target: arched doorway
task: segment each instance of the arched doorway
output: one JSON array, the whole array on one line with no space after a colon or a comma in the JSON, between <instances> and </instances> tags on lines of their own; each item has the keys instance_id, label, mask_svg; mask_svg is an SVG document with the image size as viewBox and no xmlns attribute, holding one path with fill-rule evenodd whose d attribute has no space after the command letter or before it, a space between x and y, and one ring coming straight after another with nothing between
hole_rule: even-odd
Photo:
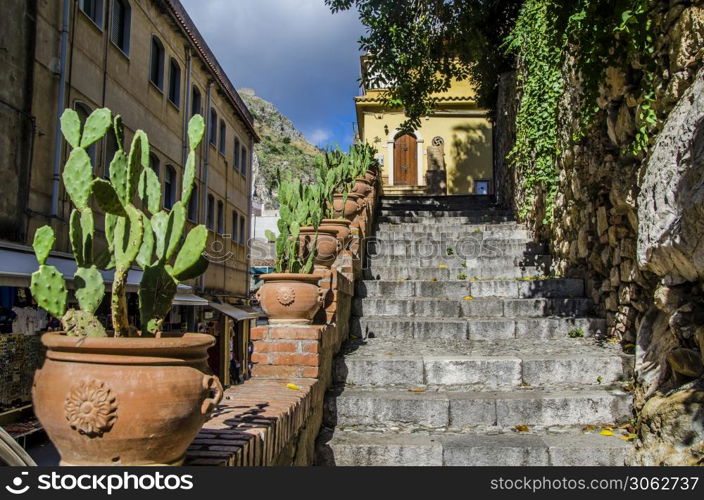
<instances>
[{"instance_id":1,"label":"arched doorway","mask_svg":"<svg viewBox=\"0 0 704 500\"><path fill-rule=\"evenodd\" d=\"M415 185L417 181L418 158L417 157L417 140L414 134L398 134L394 140L394 158L393 163L394 167L393 180L393 185Z\"/></svg>"}]
</instances>

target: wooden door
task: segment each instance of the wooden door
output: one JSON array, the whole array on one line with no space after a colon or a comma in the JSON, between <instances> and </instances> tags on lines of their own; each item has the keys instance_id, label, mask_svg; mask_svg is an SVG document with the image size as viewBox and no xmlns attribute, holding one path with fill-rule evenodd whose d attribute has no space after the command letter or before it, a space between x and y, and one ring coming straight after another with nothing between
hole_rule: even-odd
<instances>
[{"instance_id":1,"label":"wooden door","mask_svg":"<svg viewBox=\"0 0 704 500\"><path fill-rule=\"evenodd\" d=\"M412 135L407 134L399 136L395 139L394 148L394 185L416 185L417 181L417 139Z\"/></svg>"}]
</instances>

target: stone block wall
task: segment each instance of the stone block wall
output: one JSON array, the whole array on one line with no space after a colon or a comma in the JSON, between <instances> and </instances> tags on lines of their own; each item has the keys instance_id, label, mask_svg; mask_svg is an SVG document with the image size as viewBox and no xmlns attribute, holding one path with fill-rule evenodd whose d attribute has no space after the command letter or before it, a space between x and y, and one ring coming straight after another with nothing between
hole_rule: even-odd
<instances>
[{"instance_id":1,"label":"stone block wall","mask_svg":"<svg viewBox=\"0 0 704 500\"><path fill-rule=\"evenodd\" d=\"M563 95L558 122L560 156L556 158L559 180L553 223L544 226L538 198L536 213L525 221L538 239L548 242L553 258L553 270L557 275L584 278L599 312L607 318L608 334L621 340L625 349L636 351L636 419L640 432L636 462L647 464L704 464L704 332L704 261L700 244L704 229L704 131L704 96L704 1L654 1L656 32L654 57L659 68L655 78L655 100L653 104L658 120L649 150L634 156L625 152L638 129L638 102L633 89L638 87L639 61L632 60L629 68L608 68L597 103L600 110L585 139L574 141L581 125L578 114L579 76L569 55L563 69L568 91ZM508 179L506 199L512 199L516 209L523 203L510 181L520 182L520 166L511 170L499 165ZM509 84L502 81L504 101L498 104L510 114L517 103ZM511 130L501 132L510 140Z\"/></svg>"}]
</instances>

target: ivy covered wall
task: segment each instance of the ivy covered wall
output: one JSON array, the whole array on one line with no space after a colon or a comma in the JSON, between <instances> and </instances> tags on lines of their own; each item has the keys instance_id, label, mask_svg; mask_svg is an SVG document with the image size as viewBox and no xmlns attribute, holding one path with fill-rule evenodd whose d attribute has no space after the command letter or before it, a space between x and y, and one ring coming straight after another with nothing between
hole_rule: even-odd
<instances>
[{"instance_id":1,"label":"ivy covered wall","mask_svg":"<svg viewBox=\"0 0 704 500\"><path fill-rule=\"evenodd\" d=\"M687 259L698 269L696 250L652 249L662 244L662 238L677 242L691 234L704 234L704 226L697 228L696 203L682 203L684 198L696 196L704 182L704 166L698 146L698 123L704 123L704 116L684 119L700 110L693 83L703 78L704 40L704 1L635 0L558 2L546 0L526 0L505 47L517 56L516 76L504 75L496 117L515 114L515 130L498 131L515 140L506 164L497 164L498 176L510 177L504 197L541 240L547 241L554 256L554 275L585 277L597 308L608 320L608 334L619 340L627 351L636 353L636 404L640 440L634 462L649 464L704 464L704 286L697 269L690 272L678 269L677 259ZM655 177L667 157L674 158L669 178ZM653 229L668 225L668 229L650 238ZM682 137L679 151L671 137ZM507 137L498 137L495 144L505 144ZM662 131L669 128L668 141ZM681 221L691 221L689 229Z\"/></svg>"}]
</instances>

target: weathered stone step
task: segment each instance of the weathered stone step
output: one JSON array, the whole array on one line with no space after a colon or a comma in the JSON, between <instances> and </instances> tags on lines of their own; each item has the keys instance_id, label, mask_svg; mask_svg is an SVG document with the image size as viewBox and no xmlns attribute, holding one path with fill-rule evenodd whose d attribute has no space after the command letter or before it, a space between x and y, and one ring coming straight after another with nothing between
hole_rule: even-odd
<instances>
[{"instance_id":1,"label":"weathered stone step","mask_svg":"<svg viewBox=\"0 0 704 500\"><path fill-rule=\"evenodd\" d=\"M407 387L428 386L452 386L479 389L511 388L521 386L546 387L611 384L626 378L631 374L632 357L620 352L620 347L613 344L601 346L591 339L568 339L552 340L554 341L510 340L483 341L368 339L363 344L359 341L350 341L345 347L346 355L335 359L334 376L336 383L360 386Z\"/></svg>"},{"instance_id":2,"label":"weathered stone step","mask_svg":"<svg viewBox=\"0 0 704 500\"><path fill-rule=\"evenodd\" d=\"M435 280L439 281L458 280L461 276L470 279L497 279L504 280L525 278L532 279L545 275L550 267L548 263L538 266L522 266L515 264L510 266L505 263L477 265L469 262L465 268L460 266L454 267L421 267L412 265L406 266L393 266L379 265L372 262L365 271L366 279L387 280L401 279L430 281Z\"/></svg>"},{"instance_id":3,"label":"weathered stone step","mask_svg":"<svg viewBox=\"0 0 704 500\"><path fill-rule=\"evenodd\" d=\"M473 317L502 317L509 318L518 317L575 316L586 316L593 310L593 304L590 298L532 298L528 299L484 297L470 300L464 300L417 297L412 299L402 298L390 298L368 297L366 298L355 298L353 302L352 314L356 316L379 316L396 317L400 316L452 318Z\"/></svg>"},{"instance_id":4,"label":"weathered stone step","mask_svg":"<svg viewBox=\"0 0 704 500\"><path fill-rule=\"evenodd\" d=\"M514 239L527 242L532 240L528 230L512 223L491 225L479 224L466 225L422 224L379 224L375 237L379 239L395 238L404 240L414 238L421 238L433 240L466 238L470 237L488 239Z\"/></svg>"},{"instance_id":5,"label":"weathered stone step","mask_svg":"<svg viewBox=\"0 0 704 500\"><path fill-rule=\"evenodd\" d=\"M470 236L451 240L430 240L408 239L404 240L394 239L371 239L366 242L366 253L372 258L378 258L383 256L404 257L438 257L453 256L469 258L510 256L516 257L540 254L544 254L546 249L545 245L537 243L511 239L483 239Z\"/></svg>"},{"instance_id":6,"label":"weathered stone step","mask_svg":"<svg viewBox=\"0 0 704 500\"><path fill-rule=\"evenodd\" d=\"M606 320L599 318L563 318L555 317L533 318L481 318L459 319L400 317L367 316L363 317L351 317L351 333L361 338L404 339L436 339L471 340L542 339L561 339L568 338L570 333L589 337L606 332Z\"/></svg>"},{"instance_id":7,"label":"weathered stone step","mask_svg":"<svg viewBox=\"0 0 704 500\"><path fill-rule=\"evenodd\" d=\"M379 212L380 216L385 217L398 217L423 219L427 218L435 220L439 222L455 218L459 219L467 217L472 218L479 216L482 217L489 215L506 216L512 216L511 212L503 209L481 208L471 208L448 210L430 210L419 208L407 207L403 207L386 208L382 207ZM512 217L508 220L514 220Z\"/></svg>"},{"instance_id":8,"label":"weathered stone step","mask_svg":"<svg viewBox=\"0 0 704 500\"><path fill-rule=\"evenodd\" d=\"M448 196L426 195L385 195L380 198L380 206L385 207L404 206L423 207L433 209L460 209L470 207L491 207L495 206L495 197L484 195L452 195ZM384 187L389 190L389 185Z\"/></svg>"},{"instance_id":9,"label":"weathered stone step","mask_svg":"<svg viewBox=\"0 0 704 500\"><path fill-rule=\"evenodd\" d=\"M453 217L449 216L445 217L440 220L434 217L427 217L412 215L380 215L377 222L396 224L404 223L424 225L441 223L445 226L472 224L508 222L516 220L511 213L487 213L483 211L478 211L473 215L469 215Z\"/></svg>"},{"instance_id":10,"label":"weathered stone step","mask_svg":"<svg viewBox=\"0 0 704 500\"><path fill-rule=\"evenodd\" d=\"M500 269L505 268L509 269L518 266L548 266L551 260L550 255L537 255L519 254L518 256L512 255L491 255L474 257L467 255L411 256L369 255L369 265L378 266L403 266L443 268L439 266L454 267L463 267L463 264L472 269L479 268Z\"/></svg>"},{"instance_id":11,"label":"weathered stone step","mask_svg":"<svg viewBox=\"0 0 704 500\"><path fill-rule=\"evenodd\" d=\"M632 448L631 444L614 436L601 436L598 432L586 433L577 428L559 432L507 433L494 435L437 433L438 434L418 433L336 431L327 445L327 465L350 466L554 466L612 466L623 465Z\"/></svg>"},{"instance_id":12,"label":"weathered stone step","mask_svg":"<svg viewBox=\"0 0 704 500\"><path fill-rule=\"evenodd\" d=\"M413 297L452 298L462 299L469 297L477 298L486 297L531 298L576 298L584 296L584 282L580 279L562 279L510 280L482 280L478 281L458 280L436 281L404 280L370 280L358 281L356 285L356 297L408 298Z\"/></svg>"},{"instance_id":13,"label":"weathered stone step","mask_svg":"<svg viewBox=\"0 0 704 500\"><path fill-rule=\"evenodd\" d=\"M618 386L559 389L534 389L506 391L439 391L411 392L407 390L385 389L346 388L340 392L333 390L328 396L328 407L335 409L334 417L338 426L410 426L424 428L457 430L496 427L509 430L517 425L537 426L541 427L558 426L611 424L626 421L631 417L631 395Z\"/></svg>"}]
</instances>

